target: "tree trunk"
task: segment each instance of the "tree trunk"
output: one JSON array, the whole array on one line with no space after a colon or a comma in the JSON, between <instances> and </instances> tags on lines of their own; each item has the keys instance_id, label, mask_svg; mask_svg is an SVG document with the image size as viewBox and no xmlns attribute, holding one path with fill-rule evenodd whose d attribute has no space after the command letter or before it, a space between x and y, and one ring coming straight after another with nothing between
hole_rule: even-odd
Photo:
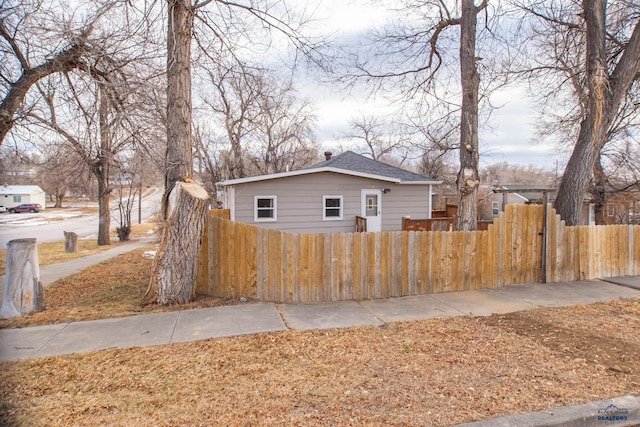
<instances>
[{"instance_id":1,"label":"tree trunk","mask_svg":"<svg viewBox=\"0 0 640 427\"><path fill-rule=\"evenodd\" d=\"M6 285L2 307L0 311L0 317L6 318L22 316L41 311L45 309L45 304L39 268L37 248L35 237L25 239L10 240L7 245L6 272Z\"/></svg>"},{"instance_id":2,"label":"tree trunk","mask_svg":"<svg viewBox=\"0 0 640 427\"><path fill-rule=\"evenodd\" d=\"M592 201L594 205L595 225L606 225L606 216L605 211L607 199L607 192L608 182L606 174L602 165L602 157L600 153L598 153L596 161L594 163L593 178L594 182L592 192Z\"/></svg>"},{"instance_id":3,"label":"tree trunk","mask_svg":"<svg viewBox=\"0 0 640 427\"><path fill-rule=\"evenodd\" d=\"M77 253L78 251L78 237L76 233L63 231L65 239L65 253Z\"/></svg>"},{"instance_id":4,"label":"tree trunk","mask_svg":"<svg viewBox=\"0 0 640 427\"><path fill-rule=\"evenodd\" d=\"M198 268L198 259L207 211L209 196L205 189L195 182L177 182L168 199L168 216L164 223L163 232L159 248L154 259L149 287L144 298L144 304L158 303L163 305L187 303L195 299L195 281Z\"/></svg>"},{"instance_id":5,"label":"tree trunk","mask_svg":"<svg viewBox=\"0 0 640 427\"><path fill-rule=\"evenodd\" d=\"M185 303L195 299L195 281L198 265L198 258L208 202L208 195L205 189L194 182L191 178L193 171L192 136L192 121L190 53L194 14L190 0L168 0L167 71L167 145L165 171L165 193L163 199L162 215L165 221L159 249L154 260L149 288L144 298L144 303L175 304Z\"/></svg>"},{"instance_id":6,"label":"tree trunk","mask_svg":"<svg viewBox=\"0 0 640 427\"><path fill-rule=\"evenodd\" d=\"M190 0L169 0L168 20L167 55L167 143L165 165L165 193L163 203L163 218L167 218L167 199L177 181L181 181L193 175L192 130L192 106L190 62L191 42L194 14Z\"/></svg>"},{"instance_id":7,"label":"tree trunk","mask_svg":"<svg viewBox=\"0 0 640 427\"><path fill-rule=\"evenodd\" d=\"M99 215L98 238L97 245L110 245L110 218L111 220L109 204L110 205L110 191L108 180L108 174L106 177L104 172L96 176L98 180L98 193ZM108 166L103 164L103 168L108 168Z\"/></svg>"},{"instance_id":8,"label":"tree trunk","mask_svg":"<svg viewBox=\"0 0 640 427\"><path fill-rule=\"evenodd\" d=\"M457 185L459 193L459 202L457 222L457 229L461 231L468 231L477 229L477 192L480 181L478 170L479 155L478 150L478 95L480 78L477 70L475 54L476 36L476 23L478 10L475 6L473 0L462 0L460 51L462 95L460 139L460 168L457 178Z\"/></svg>"},{"instance_id":9,"label":"tree trunk","mask_svg":"<svg viewBox=\"0 0 640 427\"><path fill-rule=\"evenodd\" d=\"M606 141L606 135L625 95L638 75L640 64L640 22L636 23L634 30L613 72L609 75L607 71L607 61L605 40L606 30L605 22L606 12L606 0L583 0L583 8L587 31L587 84L590 92L587 101L587 115L581 124L579 136L563 176L556 199L556 210L569 226L578 225L582 205L596 160Z\"/></svg>"},{"instance_id":10,"label":"tree trunk","mask_svg":"<svg viewBox=\"0 0 640 427\"><path fill-rule=\"evenodd\" d=\"M97 178L98 186L99 219L98 238L98 245L110 245L110 196L111 190L109 185L110 169L111 136L109 118L109 100L106 88L100 84L99 96L100 100L99 109L100 139L101 145L97 160L92 171Z\"/></svg>"}]
</instances>

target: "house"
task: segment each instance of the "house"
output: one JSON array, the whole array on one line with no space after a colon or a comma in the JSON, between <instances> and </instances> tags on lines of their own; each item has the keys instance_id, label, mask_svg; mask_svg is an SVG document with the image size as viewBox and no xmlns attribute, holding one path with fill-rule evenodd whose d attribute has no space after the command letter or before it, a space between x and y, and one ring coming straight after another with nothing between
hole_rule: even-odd
<instances>
[{"instance_id":1,"label":"house","mask_svg":"<svg viewBox=\"0 0 640 427\"><path fill-rule=\"evenodd\" d=\"M499 215L507 204L542 204L544 192L548 195L548 201L554 204L557 189L538 185L509 184L497 186L481 186L484 196L480 197L478 211L479 220L492 220ZM585 197L581 210L580 225L595 225L594 207L589 197Z\"/></svg>"},{"instance_id":2,"label":"house","mask_svg":"<svg viewBox=\"0 0 640 427\"><path fill-rule=\"evenodd\" d=\"M232 220L257 226L297 233L345 232L355 232L356 217L366 218L366 231L400 231L402 226L402 217L431 218L433 187L442 182L347 151L335 156L329 152L325 153L326 160L302 170L228 180L216 184L223 193L223 207L228 208Z\"/></svg>"},{"instance_id":3,"label":"house","mask_svg":"<svg viewBox=\"0 0 640 427\"><path fill-rule=\"evenodd\" d=\"M7 209L26 203L39 203L44 210L46 203L46 195L44 190L37 185L10 185L6 184L0 187L0 205Z\"/></svg>"}]
</instances>

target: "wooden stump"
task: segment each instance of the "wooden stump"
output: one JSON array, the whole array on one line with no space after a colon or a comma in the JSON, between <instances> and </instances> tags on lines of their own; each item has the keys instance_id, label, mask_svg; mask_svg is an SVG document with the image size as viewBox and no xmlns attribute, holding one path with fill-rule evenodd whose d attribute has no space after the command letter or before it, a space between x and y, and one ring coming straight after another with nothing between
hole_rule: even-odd
<instances>
[{"instance_id":1,"label":"wooden stump","mask_svg":"<svg viewBox=\"0 0 640 427\"><path fill-rule=\"evenodd\" d=\"M198 267L198 259L207 211L209 196L205 189L195 182L177 182L167 201L167 217L163 225L162 235L160 245L153 262L150 283L143 302L148 304L155 303L164 305L173 304L182 304L195 300L195 284Z\"/></svg>"},{"instance_id":2,"label":"wooden stump","mask_svg":"<svg viewBox=\"0 0 640 427\"><path fill-rule=\"evenodd\" d=\"M78 251L78 242L77 244L78 237L76 233L63 231L65 239L65 253L77 253Z\"/></svg>"},{"instance_id":3,"label":"wooden stump","mask_svg":"<svg viewBox=\"0 0 640 427\"><path fill-rule=\"evenodd\" d=\"M0 311L0 317L7 318L25 315L44 310L45 306L42 284L40 278L36 238L27 239L18 239L9 241L7 245L6 274L6 285L2 307Z\"/></svg>"}]
</instances>

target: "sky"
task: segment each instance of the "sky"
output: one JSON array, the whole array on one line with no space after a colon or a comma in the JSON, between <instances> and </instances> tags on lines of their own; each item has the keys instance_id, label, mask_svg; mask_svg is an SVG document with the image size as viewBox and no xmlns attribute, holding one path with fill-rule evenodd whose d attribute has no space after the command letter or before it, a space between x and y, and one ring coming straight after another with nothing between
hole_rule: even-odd
<instances>
[{"instance_id":1,"label":"sky","mask_svg":"<svg viewBox=\"0 0 640 427\"><path fill-rule=\"evenodd\" d=\"M490 126L481 126L480 135L481 166L501 162L526 166L532 165L552 170L563 167L568 159L566 153L559 153L551 146L534 142L533 132L536 115L528 99L526 90L517 87L499 90L492 95L492 104L502 106L493 112L490 121ZM343 90L326 86L322 87L302 88L301 93L311 98L314 105L318 123L317 135L322 147L332 147L349 129L349 121L363 112L367 114L383 114L390 109L385 101L348 95ZM313 15L320 29L345 35L355 35L375 25L381 25L385 22L386 10L380 2L373 5L361 0L322 0Z\"/></svg>"}]
</instances>

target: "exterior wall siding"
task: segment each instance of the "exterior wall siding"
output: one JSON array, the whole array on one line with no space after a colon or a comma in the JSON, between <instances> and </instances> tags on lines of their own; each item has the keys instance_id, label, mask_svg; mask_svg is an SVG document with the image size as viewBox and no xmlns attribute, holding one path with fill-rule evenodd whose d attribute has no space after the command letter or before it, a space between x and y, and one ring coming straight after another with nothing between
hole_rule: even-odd
<instances>
[{"instance_id":1,"label":"exterior wall siding","mask_svg":"<svg viewBox=\"0 0 640 427\"><path fill-rule=\"evenodd\" d=\"M0 194L0 206L3 206L8 209L17 206L21 204L30 203L39 203L42 207L43 211L46 207L46 193L42 189L38 190L35 190L30 193L23 192L17 191L9 193ZM14 196L19 196L20 201L14 201Z\"/></svg>"},{"instance_id":2,"label":"exterior wall siding","mask_svg":"<svg viewBox=\"0 0 640 427\"><path fill-rule=\"evenodd\" d=\"M429 185L404 185L328 172L327 173L304 175L235 185L232 190L235 194L232 217L235 221L267 228L297 233L348 232L355 230L355 217L361 214L361 189L379 189L388 188L390 191L382 195L382 231L401 231L401 220L403 216L410 216L417 219L430 217L430 200ZM254 200L254 196L277 196L277 221L254 221ZM343 220L323 220L323 196L343 196Z\"/></svg>"}]
</instances>

